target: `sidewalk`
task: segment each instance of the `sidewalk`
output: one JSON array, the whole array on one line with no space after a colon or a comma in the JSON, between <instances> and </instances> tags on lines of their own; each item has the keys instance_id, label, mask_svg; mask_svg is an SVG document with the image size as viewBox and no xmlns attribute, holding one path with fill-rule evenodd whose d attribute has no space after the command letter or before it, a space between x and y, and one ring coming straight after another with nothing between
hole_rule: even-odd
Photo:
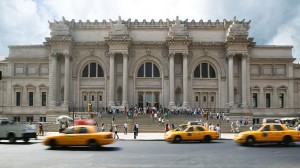
<instances>
[{"instance_id":1,"label":"sidewalk","mask_svg":"<svg viewBox=\"0 0 300 168\"><path fill-rule=\"evenodd\" d=\"M133 140L150 141L163 141L164 139L164 133L139 133L136 139L134 139L133 133L129 133L126 135L123 134L125 133L118 133L119 137L119 140ZM232 140L235 134L231 133L221 133L221 139L219 140ZM46 136L60 134L57 132L49 132ZM38 139L44 139L45 136L38 136Z\"/></svg>"}]
</instances>

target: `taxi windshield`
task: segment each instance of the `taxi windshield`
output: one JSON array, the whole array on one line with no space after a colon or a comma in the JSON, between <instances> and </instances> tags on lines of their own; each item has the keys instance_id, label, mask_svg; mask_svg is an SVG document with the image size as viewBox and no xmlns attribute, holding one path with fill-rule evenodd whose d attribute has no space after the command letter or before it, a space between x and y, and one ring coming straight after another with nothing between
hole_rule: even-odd
<instances>
[{"instance_id":1,"label":"taxi windshield","mask_svg":"<svg viewBox=\"0 0 300 168\"><path fill-rule=\"evenodd\" d=\"M176 131L184 131L187 127L187 125L182 125L178 126L175 130Z\"/></svg>"}]
</instances>

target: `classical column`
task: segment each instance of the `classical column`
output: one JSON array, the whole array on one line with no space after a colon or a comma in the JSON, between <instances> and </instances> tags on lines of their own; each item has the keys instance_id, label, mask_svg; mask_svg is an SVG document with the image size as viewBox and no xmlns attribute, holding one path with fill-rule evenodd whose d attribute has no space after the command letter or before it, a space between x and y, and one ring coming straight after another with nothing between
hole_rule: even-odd
<instances>
[{"instance_id":1,"label":"classical column","mask_svg":"<svg viewBox=\"0 0 300 168\"><path fill-rule=\"evenodd\" d=\"M170 53L172 54L169 54L169 64L170 70L169 74L170 86L170 95L169 106L175 106L174 97L174 91L175 93L174 88L174 53Z\"/></svg>"},{"instance_id":2,"label":"classical column","mask_svg":"<svg viewBox=\"0 0 300 168\"><path fill-rule=\"evenodd\" d=\"M247 61L246 63L247 59L247 55L242 55L242 80L241 85L242 83L242 107L247 107L247 73L246 75L247 71L246 73L247 63L246 65Z\"/></svg>"},{"instance_id":3,"label":"classical column","mask_svg":"<svg viewBox=\"0 0 300 168\"><path fill-rule=\"evenodd\" d=\"M50 88L51 88L49 98L50 96L50 106L56 106L56 103L57 99L56 101L57 83L57 55L58 54L55 53L51 54L52 61L51 66L52 64L52 68L50 74L51 72L51 77L49 82Z\"/></svg>"},{"instance_id":4,"label":"classical column","mask_svg":"<svg viewBox=\"0 0 300 168\"><path fill-rule=\"evenodd\" d=\"M110 53L110 74L109 89L109 104L107 105L111 106L115 106L114 97L115 81L114 83L115 78L115 74L114 72L115 66L114 68L115 64L114 53Z\"/></svg>"},{"instance_id":5,"label":"classical column","mask_svg":"<svg viewBox=\"0 0 300 168\"><path fill-rule=\"evenodd\" d=\"M123 53L123 90L122 88L123 93L122 96L123 96L122 100L123 98L122 106L128 106L127 97L127 93L128 87L127 89L128 79L128 55L127 53Z\"/></svg>"},{"instance_id":6,"label":"classical column","mask_svg":"<svg viewBox=\"0 0 300 168\"><path fill-rule=\"evenodd\" d=\"M183 107L188 107L189 103L188 102L188 67L187 58L188 54L187 53L183 53Z\"/></svg>"},{"instance_id":7,"label":"classical column","mask_svg":"<svg viewBox=\"0 0 300 168\"><path fill-rule=\"evenodd\" d=\"M69 89L70 83L70 55L68 54L64 54L65 58L65 68L64 83L64 105L68 105L69 103L69 91L70 87Z\"/></svg>"},{"instance_id":8,"label":"classical column","mask_svg":"<svg viewBox=\"0 0 300 168\"><path fill-rule=\"evenodd\" d=\"M228 89L229 99L228 103L229 101L229 106L233 106L234 104L234 91L233 76L233 55L228 55Z\"/></svg>"}]
</instances>

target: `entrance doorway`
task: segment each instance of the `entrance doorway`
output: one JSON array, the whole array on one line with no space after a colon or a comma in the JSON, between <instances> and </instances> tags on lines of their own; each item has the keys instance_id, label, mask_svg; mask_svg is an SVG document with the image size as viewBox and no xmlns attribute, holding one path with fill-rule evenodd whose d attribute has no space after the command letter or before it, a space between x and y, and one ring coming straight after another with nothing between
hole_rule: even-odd
<instances>
[{"instance_id":1,"label":"entrance doorway","mask_svg":"<svg viewBox=\"0 0 300 168\"><path fill-rule=\"evenodd\" d=\"M158 102L160 102L159 98L160 92L146 91L139 91L138 94L138 105L141 109L142 108L146 106L151 107L156 107L158 110L160 103Z\"/></svg>"}]
</instances>

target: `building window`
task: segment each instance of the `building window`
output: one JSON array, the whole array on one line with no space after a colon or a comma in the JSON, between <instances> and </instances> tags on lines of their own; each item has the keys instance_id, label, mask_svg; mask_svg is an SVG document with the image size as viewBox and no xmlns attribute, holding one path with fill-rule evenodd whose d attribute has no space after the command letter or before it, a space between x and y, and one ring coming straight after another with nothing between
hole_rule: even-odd
<instances>
[{"instance_id":1,"label":"building window","mask_svg":"<svg viewBox=\"0 0 300 168\"><path fill-rule=\"evenodd\" d=\"M97 71L98 69L97 77L104 77L104 73L102 68L98 63L98 66Z\"/></svg>"},{"instance_id":2,"label":"building window","mask_svg":"<svg viewBox=\"0 0 300 168\"><path fill-rule=\"evenodd\" d=\"M20 116L14 116L14 121L16 122L20 122Z\"/></svg>"},{"instance_id":3,"label":"building window","mask_svg":"<svg viewBox=\"0 0 300 168\"><path fill-rule=\"evenodd\" d=\"M42 106L46 106L47 97L46 96L46 92L42 92Z\"/></svg>"},{"instance_id":4,"label":"building window","mask_svg":"<svg viewBox=\"0 0 300 168\"><path fill-rule=\"evenodd\" d=\"M46 117L40 117L39 120L41 122L46 122Z\"/></svg>"},{"instance_id":5,"label":"building window","mask_svg":"<svg viewBox=\"0 0 300 168\"><path fill-rule=\"evenodd\" d=\"M26 119L27 122L33 122L33 116L27 116Z\"/></svg>"},{"instance_id":6,"label":"building window","mask_svg":"<svg viewBox=\"0 0 300 168\"><path fill-rule=\"evenodd\" d=\"M281 93L279 95L279 104L280 108L284 108L284 95L285 94Z\"/></svg>"},{"instance_id":7,"label":"building window","mask_svg":"<svg viewBox=\"0 0 300 168\"><path fill-rule=\"evenodd\" d=\"M82 76L83 77L88 77L89 72L88 74L89 65L86 65L83 71Z\"/></svg>"},{"instance_id":8,"label":"building window","mask_svg":"<svg viewBox=\"0 0 300 168\"><path fill-rule=\"evenodd\" d=\"M29 106L33 106L33 92L29 92Z\"/></svg>"},{"instance_id":9,"label":"building window","mask_svg":"<svg viewBox=\"0 0 300 168\"><path fill-rule=\"evenodd\" d=\"M103 68L100 66L101 65L93 62L88 64L84 67L82 74L82 77L104 77L104 73Z\"/></svg>"},{"instance_id":10,"label":"building window","mask_svg":"<svg viewBox=\"0 0 300 168\"><path fill-rule=\"evenodd\" d=\"M102 95L99 96L99 101L102 101Z\"/></svg>"},{"instance_id":11,"label":"building window","mask_svg":"<svg viewBox=\"0 0 300 168\"><path fill-rule=\"evenodd\" d=\"M206 96L203 96L203 102L206 102Z\"/></svg>"},{"instance_id":12,"label":"building window","mask_svg":"<svg viewBox=\"0 0 300 168\"><path fill-rule=\"evenodd\" d=\"M21 97L21 93L20 92L16 92L16 106L20 106L20 103L21 99L20 99Z\"/></svg>"},{"instance_id":13,"label":"building window","mask_svg":"<svg viewBox=\"0 0 300 168\"><path fill-rule=\"evenodd\" d=\"M206 63L201 63L201 72L202 78L208 78L208 64Z\"/></svg>"},{"instance_id":14,"label":"building window","mask_svg":"<svg viewBox=\"0 0 300 168\"><path fill-rule=\"evenodd\" d=\"M197 103L199 100L198 101L199 97L197 96L196 95L195 100Z\"/></svg>"},{"instance_id":15,"label":"building window","mask_svg":"<svg viewBox=\"0 0 300 168\"><path fill-rule=\"evenodd\" d=\"M87 100L87 96L85 95L84 94L83 98L86 103Z\"/></svg>"},{"instance_id":16,"label":"building window","mask_svg":"<svg viewBox=\"0 0 300 168\"><path fill-rule=\"evenodd\" d=\"M197 66L196 67L194 71L194 78L216 78L216 74L215 70L211 64L207 63L202 63Z\"/></svg>"},{"instance_id":17,"label":"building window","mask_svg":"<svg viewBox=\"0 0 300 168\"><path fill-rule=\"evenodd\" d=\"M258 107L257 104L258 100L257 93L253 93L252 96L252 106L253 108L257 108Z\"/></svg>"},{"instance_id":18,"label":"building window","mask_svg":"<svg viewBox=\"0 0 300 168\"><path fill-rule=\"evenodd\" d=\"M139 67L137 74L137 77L160 77L160 73L158 68L154 63L150 62L147 62L143 64Z\"/></svg>"},{"instance_id":19,"label":"building window","mask_svg":"<svg viewBox=\"0 0 300 168\"><path fill-rule=\"evenodd\" d=\"M94 100L94 96L93 94L91 98L92 100L93 102Z\"/></svg>"},{"instance_id":20,"label":"building window","mask_svg":"<svg viewBox=\"0 0 300 168\"><path fill-rule=\"evenodd\" d=\"M271 106L271 94L270 93L266 93L266 108L270 108Z\"/></svg>"},{"instance_id":21,"label":"building window","mask_svg":"<svg viewBox=\"0 0 300 168\"><path fill-rule=\"evenodd\" d=\"M211 96L211 102L214 102L214 96Z\"/></svg>"}]
</instances>

